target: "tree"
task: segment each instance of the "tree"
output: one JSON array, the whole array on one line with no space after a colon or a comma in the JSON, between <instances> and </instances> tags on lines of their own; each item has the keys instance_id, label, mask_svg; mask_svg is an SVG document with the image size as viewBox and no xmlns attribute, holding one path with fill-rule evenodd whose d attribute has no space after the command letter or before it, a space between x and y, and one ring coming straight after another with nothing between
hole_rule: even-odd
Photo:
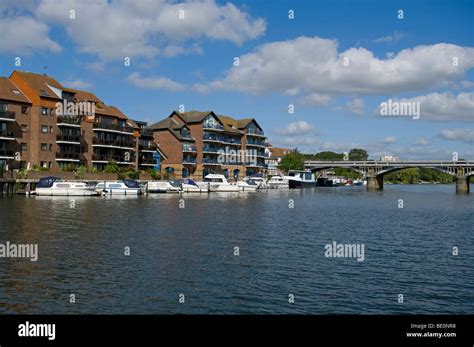
<instances>
[{"instance_id":1,"label":"tree","mask_svg":"<svg viewBox=\"0 0 474 347\"><path fill-rule=\"evenodd\" d=\"M304 168L304 163L305 157L296 149L292 151L283 157L278 167L281 171L287 172L290 170L303 170Z\"/></svg>"},{"instance_id":2,"label":"tree","mask_svg":"<svg viewBox=\"0 0 474 347\"><path fill-rule=\"evenodd\" d=\"M367 160L369 156L366 150L362 149L351 149L348 156L350 161L363 161Z\"/></svg>"}]
</instances>

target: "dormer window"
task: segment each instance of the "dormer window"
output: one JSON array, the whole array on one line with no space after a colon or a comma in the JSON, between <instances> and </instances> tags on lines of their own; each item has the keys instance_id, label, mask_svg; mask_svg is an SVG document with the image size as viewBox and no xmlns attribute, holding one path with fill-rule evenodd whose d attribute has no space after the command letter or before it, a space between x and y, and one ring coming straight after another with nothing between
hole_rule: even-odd
<instances>
[{"instance_id":1,"label":"dormer window","mask_svg":"<svg viewBox=\"0 0 474 347\"><path fill-rule=\"evenodd\" d=\"M187 138L189 137L189 133L187 129L183 127L181 130L181 136Z\"/></svg>"}]
</instances>

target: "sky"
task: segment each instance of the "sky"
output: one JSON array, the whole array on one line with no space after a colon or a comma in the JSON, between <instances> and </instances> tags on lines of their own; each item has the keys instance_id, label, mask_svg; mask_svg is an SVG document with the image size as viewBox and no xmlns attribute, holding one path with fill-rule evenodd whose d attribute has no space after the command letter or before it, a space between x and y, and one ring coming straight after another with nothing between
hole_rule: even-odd
<instances>
[{"instance_id":1,"label":"sky","mask_svg":"<svg viewBox=\"0 0 474 347\"><path fill-rule=\"evenodd\" d=\"M365 148L373 159L392 154L403 160L452 160L454 152L462 159L474 159L474 1L370 0L334 1L286 0L227 1L101 0L0 0L0 75L8 77L14 69L48 74L67 87L90 90L107 104L119 107L128 117L153 123L162 119L181 106L186 110L209 110L236 118L254 117L264 130L271 144L311 153L328 150L344 152L354 148ZM383 115L379 106L389 102L413 106L413 110L404 114ZM420 114L413 113L418 104Z\"/></svg>"}]
</instances>

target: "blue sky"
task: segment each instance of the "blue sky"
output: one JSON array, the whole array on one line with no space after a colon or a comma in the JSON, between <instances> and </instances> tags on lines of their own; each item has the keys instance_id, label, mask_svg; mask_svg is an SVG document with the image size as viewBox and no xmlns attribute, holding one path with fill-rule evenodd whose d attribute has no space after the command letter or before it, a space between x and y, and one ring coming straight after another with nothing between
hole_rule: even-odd
<instances>
[{"instance_id":1,"label":"blue sky","mask_svg":"<svg viewBox=\"0 0 474 347\"><path fill-rule=\"evenodd\" d=\"M264 129L272 144L312 152L324 150L346 151L354 147L366 148L374 159L382 155L396 155L403 159L451 159L453 151L467 159L474 159L474 1L279 1L184 1L140 0L136 1L76 0L3 0L0 5L0 32L4 33L0 47L0 74L7 77L15 67L15 57L22 58L19 69L51 75L66 86L92 91L106 103L120 108L131 118L153 122L168 116L172 110L184 105L186 110L209 110L238 118L255 117ZM379 104L389 99L420 103L420 117L400 116L382 117L378 110ZM124 66L124 57L130 57L130 66ZM289 10L294 10L294 19L288 19ZM289 105L294 105L294 113L288 113ZM233 66L235 57L239 58L239 66ZM403 18L398 18L399 10L403 10Z\"/></svg>"}]
</instances>

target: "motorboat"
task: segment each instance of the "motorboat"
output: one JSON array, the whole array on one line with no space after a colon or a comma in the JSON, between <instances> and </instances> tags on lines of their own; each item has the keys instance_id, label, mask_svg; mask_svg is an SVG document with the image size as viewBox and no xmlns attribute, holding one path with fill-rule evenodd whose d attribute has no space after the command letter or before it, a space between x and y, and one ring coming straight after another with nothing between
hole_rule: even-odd
<instances>
[{"instance_id":1,"label":"motorboat","mask_svg":"<svg viewBox=\"0 0 474 347\"><path fill-rule=\"evenodd\" d=\"M289 172L289 176L291 176L288 181L289 183L289 188L291 189L304 188L312 188L317 186L317 182L315 178L315 175L310 171L291 171L293 172Z\"/></svg>"},{"instance_id":2,"label":"motorboat","mask_svg":"<svg viewBox=\"0 0 474 347\"><path fill-rule=\"evenodd\" d=\"M289 181L289 176L273 176L268 182L267 184L270 189L288 188L289 186L288 179Z\"/></svg>"},{"instance_id":3,"label":"motorboat","mask_svg":"<svg viewBox=\"0 0 474 347\"><path fill-rule=\"evenodd\" d=\"M149 193L179 193L181 190L181 183L177 180L170 180L168 181L151 181L147 183L146 191Z\"/></svg>"},{"instance_id":4,"label":"motorboat","mask_svg":"<svg viewBox=\"0 0 474 347\"><path fill-rule=\"evenodd\" d=\"M197 182L197 185L202 188L204 188L207 186L210 192L237 192L241 190L236 184L232 184L228 182L225 176L221 174L209 174L204 177L203 181Z\"/></svg>"},{"instance_id":5,"label":"motorboat","mask_svg":"<svg viewBox=\"0 0 474 347\"><path fill-rule=\"evenodd\" d=\"M244 180L248 178L254 181L259 185L259 189L268 189L268 187L267 180L265 178L256 176L251 176L253 177L248 177L244 178Z\"/></svg>"},{"instance_id":6,"label":"motorboat","mask_svg":"<svg viewBox=\"0 0 474 347\"><path fill-rule=\"evenodd\" d=\"M200 186L195 182L191 179L186 178L181 180L181 191L187 193L208 193L209 191L209 187L204 185Z\"/></svg>"},{"instance_id":7,"label":"motorboat","mask_svg":"<svg viewBox=\"0 0 474 347\"><path fill-rule=\"evenodd\" d=\"M138 182L134 180L128 179L112 181L106 181L100 182L96 185L95 189L98 194L105 195L138 195L142 193L142 191Z\"/></svg>"},{"instance_id":8,"label":"motorboat","mask_svg":"<svg viewBox=\"0 0 474 347\"><path fill-rule=\"evenodd\" d=\"M82 182L64 181L57 177L49 176L40 179L36 187L35 194L39 196L90 196L97 195L97 193L93 187L87 185L86 183Z\"/></svg>"},{"instance_id":9,"label":"motorboat","mask_svg":"<svg viewBox=\"0 0 474 347\"><path fill-rule=\"evenodd\" d=\"M353 185L358 186L362 186L367 184L366 180L360 179L356 179L358 180L353 181Z\"/></svg>"},{"instance_id":10,"label":"motorboat","mask_svg":"<svg viewBox=\"0 0 474 347\"><path fill-rule=\"evenodd\" d=\"M241 181L237 182L237 186L238 186L240 191L254 191L254 192L260 189L261 182L257 182L259 181L253 179L253 178L246 177Z\"/></svg>"}]
</instances>

